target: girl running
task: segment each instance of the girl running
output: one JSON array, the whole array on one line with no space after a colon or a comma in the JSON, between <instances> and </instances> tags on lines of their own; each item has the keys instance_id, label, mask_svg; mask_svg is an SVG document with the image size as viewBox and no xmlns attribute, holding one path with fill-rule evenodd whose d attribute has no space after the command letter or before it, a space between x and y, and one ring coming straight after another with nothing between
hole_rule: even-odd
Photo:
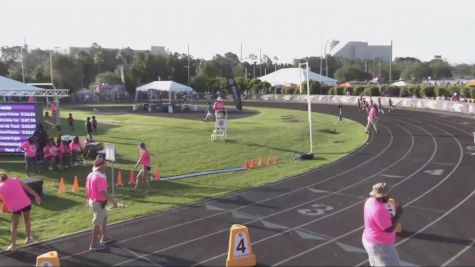
<instances>
[{"instance_id":1,"label":"girl running","mask_svg":"<svg viewBox=\"0 0 475 267\"><path fill-rule=\"evenodd\" d=\"M150 185L149 180L149 176L151 169L151 162L150 158L151 154L147 150L144 142L141 142L138 144L140 156L134 168L135 169L137 168L140 163L142 165L142 169L140 171L137 175L137 181L135 185L135 191L138 187L139 182L145 182L147 188L145 192L146 193L148 193L151 188Z\"/></svg>"}]
</instances>

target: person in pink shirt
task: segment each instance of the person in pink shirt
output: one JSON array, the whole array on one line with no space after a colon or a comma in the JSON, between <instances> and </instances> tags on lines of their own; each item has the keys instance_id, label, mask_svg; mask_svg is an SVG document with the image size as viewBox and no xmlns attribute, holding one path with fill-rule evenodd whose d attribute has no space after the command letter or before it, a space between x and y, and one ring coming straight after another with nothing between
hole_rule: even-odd
<instances>
[{"instance_id":1,"label":"person in pink shirt","mask_svg":"<svg viewBox=\"0 0 475 267\"><path fill-rule=\"evenodd\" d=\"M26 192L34 196L37 204L40 204L41 200L40 196L30 187L18 179L9 178L7 174L2 172L0 175L0 194L2 197L4 204L12 214L11 237L11 243L7 250L14 251L17 249L16 239L17 241L17 232L20 216L23 214L25 225L26 239L24 244L30 244L34 242L31 230L31 201Z\"/></svg>"},{"instance_id":2,"label":"person in pink shirt","mask_svg":"<svg viewBox=\"0 0 475 267\"><path fill-rule=\"evenodd\" d=\"M67 140L59 140L57 144L58 152L59 163L60 169L64 168L65 167L70 167L71 165L71 152L69 148L69 144Z\"/></svg>"},{"instance_id":3,"label":"person in pink shirt","mask_svg":"<svg viewBox=\"0 0 475 267\"><path fill-rule=\"evenodd\" d=\"M378 133L377 125L376 124L377 122L378 108L377 104L373 104L371 107L371 108L368 113L368 121L366 126L365 131L368 135L370 127L371 126L372 126L376 134Z\"/></svg>"},{"instance_id":4,"label":"person in pink shirt","mask_svg":"<svg viewBox=\"0 0 475 267\"><path fill-rule=\"evenodd\" d=\"M48 141L47 146L46 146L43 148L44 158L49 164L49 170L54 170L55 166L56 166L56 162L59 154L58 147L55 146L53 138L49 138Z\"/></svg>"},{"instance_id":5,"label":"person in pink shirt","mask_svg":"<svg viewBox=\"0 0 475 267\"><path fill-rule=\"evenodd\" d=\"M96 159L91 173L87 176L86 187L86 194L89 206L93 213L93 218L92 222L93 226L92 231L92 236L90 246L90 250L95 251L104 249L107 243L111 241L107 236L107 219L108 215L106 209L107 201L111 200L115 208L117 205L116 201L107 194L107 178L105 174L106 166L106 161L99 155Z\"/></svg>"},{"instance_id":6,"label":"person in pink shirt","mask_svg":"<svg viewBox=\"0 0 475 267\"><path fill-rule=\"evenodd\" d=\"M134 189L135 191L138 187L138 184L141 182L146 184L147 188L145 192L146 193L148 193L151 189L149 181L149 177L151 169L151 161L150 159L151 155L149 151L147 150L144 142L140 142L138 146L139 150L140 156L134 168L135 169L137 168L140 163L142 165L142 169L140 171L137 175L137 182Z\"/></svg>"},{"instance_id":7,"label":"person in pink shirt","mask_svg":"<svg viewBox=\"0 0 475 267\"><path fill-rule=\"evenodd\" d=\"M69 150L71 154L71 156L72 164L75 165L77 164L77 160L79 156L83 153L83 148L79 140L79 137L76 136L73 140L69 145Z\"/></svg>"},{"instance_id":8,"label":"person in pink shirt","mask_svg":"<svg viewBox=\"0 0 475 267\"><path fill-rule=\"evenodd\" d=\"M28 138L26 142L22 143L19 149L24 152L25 158L25 169L28 177L30 176L30 172L33 166L38 174L39 172L37 169L36 163L37 159L37 150L38 146L33 136L32 136Z\"/></svg>"},{"instance_id":9,"label":"person in pink shirt","mask_svg":"<svg viewBox=\"0 0 475 267\"><path fill-rule=\"evenodd\" d=\"M222 118L224 116L225 112L224 103L222 98L220 97L219 97L214 101L213 106L214 111L215 109L215 118Z\"/></svg>"},{"instance_id":10,"label":"person in pink shirt","mask_svg":"<svg viewBox=\"0 0 475 267\"><path fill-rule=\"evenodd\" d=\"M364 230L362 238L363 245L368 255L370 266L400 266L400 261L398 253L394 245L396 240L396 236L395 229L403 211L402 207L398 203L395 216L392 215L385 205L388 201L390 197L390 187L385 183L378 183L372 186L372 190L369 195L372 196L366 200L364 207Z\"/></svg>"}]
</instances>

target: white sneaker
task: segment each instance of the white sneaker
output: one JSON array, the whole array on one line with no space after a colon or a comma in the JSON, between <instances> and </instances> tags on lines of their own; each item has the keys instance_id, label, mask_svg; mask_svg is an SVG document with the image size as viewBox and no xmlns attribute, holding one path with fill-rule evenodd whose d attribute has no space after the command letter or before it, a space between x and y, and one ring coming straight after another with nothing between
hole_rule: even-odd
<instances>
[{"instance_id":1,"label":"white sneaker","mask_svg":"<svg viewBox=\"0 0 475 267\"><path fill-rule=\"evenodd\" d=\"M53 169L51 166L47 168L50 170L51 172Z\"/></svg>"}]
</instances>

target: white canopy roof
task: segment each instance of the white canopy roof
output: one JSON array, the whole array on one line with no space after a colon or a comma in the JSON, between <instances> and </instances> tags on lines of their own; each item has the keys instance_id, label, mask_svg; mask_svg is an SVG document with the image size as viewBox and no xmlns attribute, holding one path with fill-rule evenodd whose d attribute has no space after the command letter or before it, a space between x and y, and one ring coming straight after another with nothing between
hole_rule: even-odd
<instances>
[{"instance_id":1,"label":"white canopy roof","mask_svg":"<svg viewBox=\"0 0 475 267\"><path fill-rule=\"evenodd\" d=\"M48 96L57 97L67 97L69 90L67 89L45 89L26 84L19 82L15 80L0 76L0 96L31 96L50 97Z\"/></svg>"},{"instance_id":2,"label":"white canopy roof","mask_svg":"<svg viewBox=\"0 0 475 267\"><path fill-rule=\"evenodd\" d=\"M1 76L0 77L0 90L5 91L15 90L18 91L31 91L44 90L41 88L39 88L31 85L25 84L21 82Z\"/></svg>"},{"instance_id":3,"label":"white canopy roof","mask_svg":"<svg viewBox=\"0 0 475 267\"><path fill-rule=\"evenodd\" d=\"M192 87L188 86L172 81L154 81L136 88L137 92L142 91L155 90L164 91L171 92L169 91L178 92L189 92L193 91Z\"/></svg>"},{"instance_id":4,"label":"white canopy roof","mask_svg":"<svg viewBox=\"0 0 475 267\"><path fill-rule=\"evenodd\" d=\"M410 85L410 82L401 80L396 82L395 82L390 85L395 86L402 87L405 86Z\"/></svg>"},{"instance_id":5,"label":"white canopy roof","mask_svg":"<svg viewBox=\"0 0 475 267\"><path fill-rule=\"evenodd\" d=\"M296 68L283 68L264 76L260 77L259 80L269 82L273 86L284 86L290 84L300 84L300 82L306 81L307 71L302 69ZM320 82L325 85L332 86L336 85L338 80L327 77L313 72L309 71L308 75L309 79Z\"/></svg>"}]
</instances>

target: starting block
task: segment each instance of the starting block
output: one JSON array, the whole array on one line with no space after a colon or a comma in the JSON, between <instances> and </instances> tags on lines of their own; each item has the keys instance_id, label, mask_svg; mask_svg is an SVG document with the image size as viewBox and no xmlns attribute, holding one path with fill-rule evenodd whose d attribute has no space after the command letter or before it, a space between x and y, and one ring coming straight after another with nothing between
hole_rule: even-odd
<instances>
[{"instance_id":1,"label":"starting block","mask_svg":"<svg viewBox=\"0 0 475 267\"><path fill-rule=\"evenodd\" d=\"M396 211L397 203L395 199L391 198L390 198L386 204L386 207L390 213L394 216L396 215ZM398 221L396 228L395 227L395 232L398 233L402 231L402 226Z\"/></svg>"},{"instance_id":2,"label":"starting block","mask_svg":"<svg viewBox=\"0 0 475 267\"><path fill-rule=\"evenodd\" d=\"M247 227L242 225L235 224L231 226L230 232L228 254L226 262L226 267L241 266L256 266L256 258L253 252L250 239L249 232Z\"/></svg>"},{"instance_id":3,"label":"starting block","mask_svg":"<svg viewBox=\"0 0 475 267\"><path fill-rule=\"evenodd\" d=\"M60 262L59 257L57 251L52 251L48 252L38 256L36 262L36 267L58 267L60 266Z\"/></svg>"}]
</instances>

